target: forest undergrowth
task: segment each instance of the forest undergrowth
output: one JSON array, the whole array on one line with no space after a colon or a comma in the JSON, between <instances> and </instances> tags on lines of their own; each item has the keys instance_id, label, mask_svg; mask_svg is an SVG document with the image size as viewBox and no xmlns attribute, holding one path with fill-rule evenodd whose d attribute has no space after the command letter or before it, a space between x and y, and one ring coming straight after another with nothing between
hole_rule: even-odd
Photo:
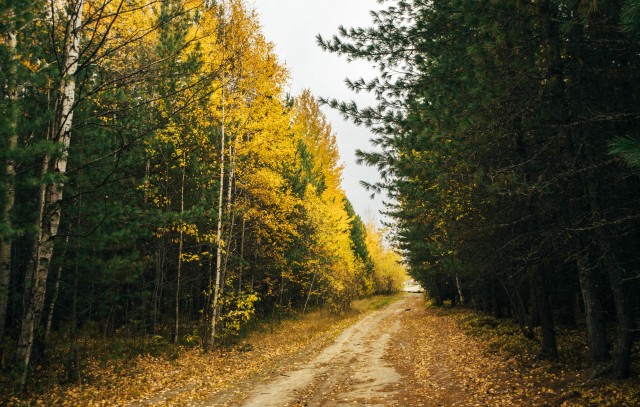
<instances>
[{"instance_id":1,"label":"forest undergrowth","mask_svg":"<svg viewBox=\"0 0 640 407\"><path fill-rule=\"evenodd\" d=\"M11 406L31 405L42 406L109 406L169 404L182 405L203 400L215 393L223 390L279 360L297 352L315 342L321 347L354 322L368 313L401 298L397 296L374 296L354 302L351 310L341 315L333 314L327 309L317 309L304 314L291 311L278 317L256 323L250 331L212 352L204 353L198 343L180 345L175 347L159 337L149 336L143 345L140 338L129 341L122 337L118 338L84 337L79 341L82 364L82 375L77 383L66 380L63 360L66 350L61 347L52 352L59 360L52 359L50 366L39 366L33 376L33 384L20 396L15 389L5 386L10 378L2 377L4 384L0 404Z\"/></svg>"},{"instance_id":2,"label":"forest undergrowth","mask_svg":"<svg viewBox=\"0 0 640 407\"><path fill-rule=\"evenodd\" d=\"M561 328L557 333L559 354L563 356L557 361L546 360L539 357L540 346L537 338L541 338L541 333L536 331L535 338L529 339L523 335L517 323L508 319L500 319L460 308L437 308L437 314L442 317L452 317L466 334L479 340L487 354L507 369L495 369L488 365L485 374L480 380L486 382L487 389L499 387L506 389L515 405L590 406L640 406L640 349L636 344L632 358L632 376L626 380L615 380L604 378L591 378L593 371L589 368L587 339L583 329Z\"/></svg>"}]
</instances>

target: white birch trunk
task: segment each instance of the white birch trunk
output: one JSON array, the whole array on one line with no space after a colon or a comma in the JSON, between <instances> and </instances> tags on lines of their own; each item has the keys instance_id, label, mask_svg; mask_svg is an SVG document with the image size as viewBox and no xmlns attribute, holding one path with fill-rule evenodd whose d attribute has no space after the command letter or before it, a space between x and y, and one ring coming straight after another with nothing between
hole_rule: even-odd
<instances>
[{"instance_id":1,"label":"white birch trunk","mask_svg":"<svg viewBox=\"0 0 640 407\"><path fill-rule=\"evenodd\" d=\"M233 188L235 176L235 165L237 149L237 139L236 137L235 147L232 148L230 144L229 145L230 165L228 179L226 214L231 214L231 221L227 241L230 244L232 240L233 233L235 226L235 210L232 209L233 199ZM225 252L222 268L221 279L223 283L220 289L220 295L224 294L224 282L226 281L228 260L230 255L231 247L228 246Z\"/></svg>"},{"instance_id":2,"label":"white birch trunk","mask_svg":"<svg viewBox=\"0 0 640 407\"><path fill-rule=\"evenodd\" d=\"M455 276L457 291L458 291L459 299L461 305L465 305L465 298L463 294L462 287L458 274L455 275Z\"/></svg>"},{"instance_id":3,"label":"white birch trunk","mask_svg":"<svg viewBox=\"0 0 640 407\"><path fill-rule=\"evenodd\" d=\"M44 305L49 268L53 254L54 240L58 233L62 213L60 203L63 197L64 183L57 181L46 189L44 199L41 203L39 225L39 234L34 257L35 261L33 275L29 292L28 304L23 319L16 352L17 361L22 367L21 385L24 386L30 361L35 332L40 320ZM61 144L62 152L60 156L54 163L53 171L61 176L65 176L68 160L68 151L70 144L75 100L76 80L75 76L78 66L83 7L85 0L79 0L69 3L66 12L66 17L68 22L65 49L65 57L60 88L59 101L60 110L57 118L58 127L55 141ZM49 211L48 216L44 216L45 208Z\"/></svg>"},{"instance_id":4,"label":"white birch trunk","mask_svg":"<svg viewBox=\"0 0 640 407\"><path fill-rule=\"evenodd\" d=\"M13 154L17 147L17 104L18 96L16 76L16 59L17 37L13 30L6 34L4 39L9 56L9 62L7 92L9 100L9 115L8 119L9 125L6 147L5 172L5 197L2 209L2 222L10 232L12 228L12 212L15 200L15 161ZM11 269L11 263L12 235L7 236L0 236L0 346L3 342L4 331L8 301ZM8 15L11 22L15 17L10 9Z\"/></svg>"},{"instance_id":5,"label":"white birch trunk","mask_svg":"<svg viewBox=\"0 0 640 407\"><path fill-rule=\"evenodd\" d=\"M67 251L67 247L69 242L69 238L68 234L65 238L65 247L63 252L60 257L61 259L57 269L56 279L53 291L53 296L49 304L48 315L47 315L45 332L43 339L46 344L51 330L53 317L57 301L59 294L60 282L63 268Z\"/></svg>"},{"instance_id":6,"label":"white birch trunk","mask_svg":"<svg viewBox=\"0 0 640 407\"><path fill-rule=\"evenodd\" d=\"M317 267L314 267L314 271L313 274L308 293L307 298L306 298L303 310L303 314L306 313L307 307L309 302L316 276L317 272Z\"/></svg>"},{"instance_id":7,"label":"white birch trunk","mask_svg":"<svg viewBox=\"0 0 640 407\"><path fill-rule=\"evenodd\" d=\"M225 153L225 114L224 91L224 72L222 78L222 113L221 136L220 170L219 185L218 215L217 226L216 270L216 274L214 286L214 290L212 304L212 311L210 337L210 350L214 349L216 326L218 315L218 304L221 282L222 256L222 217L223 213L224 177Z\"/></svg>"}]
</instances>

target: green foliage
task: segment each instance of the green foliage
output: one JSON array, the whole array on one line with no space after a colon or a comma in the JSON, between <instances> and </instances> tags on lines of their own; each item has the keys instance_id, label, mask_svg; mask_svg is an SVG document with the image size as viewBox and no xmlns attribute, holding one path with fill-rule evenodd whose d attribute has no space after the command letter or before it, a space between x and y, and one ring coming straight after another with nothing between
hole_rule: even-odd
<instances>
[{"instance_id":1,"label":"green foliage","mask_svg":"<svg viewBox=\"0 0 640 407\"><path fill-rule=\"evenodd\" d=\"M636 0L626 0L622 8L622 19L623 29L629 32L634 35L636 39L640 39L640 1Z\"/></svg>"},{"instance_id":2,"label":"green foliage","mask_svg":"<svg viewBox=\"0 0 640 407\"><path fill-rule=\"evenodd\" d=\"M632 167L640 167L640 141L634 138L626 137L618 137L611 141L609 146L611 154L619 155L623 157L626 162Z\"/></svg>"},{"instance_id":3,"label":"green foliage","mask_svg":"<svg viewBox=\"0 0 640 407\"><path fill-rule=\"evenodd\" d=\"M361 261L366 262L369 260L369 253L366 244L366 227L359 215L356 214L350 201L345 198L344 203L347 214L352 219L351 226L351 231L350 235L352 243L352 249L354 253Z\"/></svg>"},{"instance_id":4,"label":"green foliage","mask_svg":"<svg viewBox=\"0 0 640 407\"><path fill-rule=\"evenodd\" d=\"M375 94L376 106L363 106L336 100L324 101L357 124L364 124L373 131L376 151L358 153L361 162L379 169L383 181L368 186L374 192L384 190L396 200L388 208L410 275L420 282L437 304L465 302L498 316L513 315L523 332L530 336L537 324L543 326L543 347L554 349L554 314L571 314L571 299L585 292L587 318L604 319L600 312L617 314L615 318L622 325L638 319L638 300L630 294L639 288L630 271L640 265L637 244L638 179L635 175L637 158L639 58L637 35L637 2L591 2L553 1L538 3L495 1L490 5L470 0L454 0L437 2L401 1L372 14L371 27L342 28L330 39L318 37L319 45L327 51L376 64L381 74L370 80L354 78L347 81L353 91ZM629 345L616 348L614 357L618 378L628 375ZM619 326L617 344L634 342L628 327ZM632 168L626 168L608 153L621 155ZM611 295L613 303L601 304L599 299ZM609 265L622 263L632 266L623 270ZM607 331L604 324L588 333Z\"/></svg>"}]
</instances>

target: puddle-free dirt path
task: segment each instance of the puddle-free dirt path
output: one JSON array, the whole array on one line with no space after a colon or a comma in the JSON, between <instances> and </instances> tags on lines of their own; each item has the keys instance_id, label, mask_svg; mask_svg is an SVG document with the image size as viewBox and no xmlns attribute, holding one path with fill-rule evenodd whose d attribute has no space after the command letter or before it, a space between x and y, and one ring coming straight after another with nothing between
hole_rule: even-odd
<instances>
[{"instance_id":1,"label":"puddle-free dirt path","mask_svg":"<svg viewBox=\"0 0 640 407\"><path fill-rule=\"evenodd\" d=\"M308 350L278 366L264 367L270 372L244 382L234 392L215 396L208 400L208 405L226 405L254 407L285 406L331 406L365 405L369 406L416 405L409 398L415 385L406 380L407 369L401 361L411 361L414 335L407 331L407 322L424 312L424 300L421 294L407 293L402 299L383 308L372 312L345 330L330 344L322 349Z\"/></svg>"},{"instance_id":2,"label":"puddle-free dirt path","mask_svg":"<svg viewBox=\"0 0 640 407\"><path fill-rule=\"evenodd\" d=\"M402 377L390 363L385 360L385 353L393 347L392 339L402 328L402 314L413 307L420 307L420 295L409 295L401 300L370 314L347 329L331 344L305 366L269 382L255 386L241 406L261 407L295 405L339 406L346 405L388 405L398 397L397 389L403 386Z\"/></svg>"},{"instance_id":3,"label":"puddle-free dirt path","mask_svg":"<svg viewBox=\"0 0 640 407\"><path fill-rule=\"evenodd\" d=\"M296 354L280 360L272 366L264 366L259 373L235 385L232 389L213 395L201 405L212 406L280 407L293 406L333 407L342 406L507 406L516 405L533 406L550 404L540 402L543 398L533 397L536 390L531 384L525 384L521 371L514 359L506 359L486 352L479 340L465 334L454 319L437 309L426 308L422 294L405 293L402 299L383 308L372 312L345 330L327 345L326 341L311 345Z\"/></svg>"}]
</instances>

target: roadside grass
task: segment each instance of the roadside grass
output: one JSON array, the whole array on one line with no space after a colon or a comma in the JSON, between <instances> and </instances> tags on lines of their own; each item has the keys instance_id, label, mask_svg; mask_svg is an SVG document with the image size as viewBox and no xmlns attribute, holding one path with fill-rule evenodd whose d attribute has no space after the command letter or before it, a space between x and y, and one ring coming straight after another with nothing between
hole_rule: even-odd
<instances>
[{"instance_id":1,"label":"roadside grass","mask_svg":"<svg viewBox=\"0 0 640 407\"><path fill-rule=\"evenodd\" d=\"M524 336L516 323L509 319L499 319L466 309L454 308L441 308L437 311L440 315L453 317L464 332L478 339L486 352L504 360L516 361L520 371L520 386L529 397L535 397L536 402L542 405L565 406L640 406L640 350L637 344L634 350L634 357L632 363L632 377L626 380L613 380L604 378L590 379L591 372L588 368L588 359L586 338L581 330L559 327L556 332L558 351L561 358L557 361L543 360L539 358L539 343L537 339L529 339ZM541 338L540 330L535 330L535 338Z\"/></svg>"},{"instance_id":2,"label":"roadside grass","mask_svg":"<svg viewBox=\"0 0 640 407\"><path fill-rule=\"evenodd\" d=\"M15 406L73 406L178 405L185 405L201 402L213 394L224 390L250 376L312 344L321 348L332 340L342 331L370 312L384 307L400 299L402 294L391 296L374 296L354 301L351 310L341 315L332 314L326 309L315 309L304 314L292 312L279 316L275 321L265 320L255 322L249 331L212 352L203 352L200 347L184 338L181 345L175 347L161 336L150 336L143 338L102 337L98 334L79 338L78 345L81 356L81 373L79 381L71 383L65 379L64 361L67 350L65 338L59 338L51 361L56 366L38 367L28 391L21 395L15 393L15 389L5 385L0 396L0 405Z\"/></svg>"}]
</instances>

